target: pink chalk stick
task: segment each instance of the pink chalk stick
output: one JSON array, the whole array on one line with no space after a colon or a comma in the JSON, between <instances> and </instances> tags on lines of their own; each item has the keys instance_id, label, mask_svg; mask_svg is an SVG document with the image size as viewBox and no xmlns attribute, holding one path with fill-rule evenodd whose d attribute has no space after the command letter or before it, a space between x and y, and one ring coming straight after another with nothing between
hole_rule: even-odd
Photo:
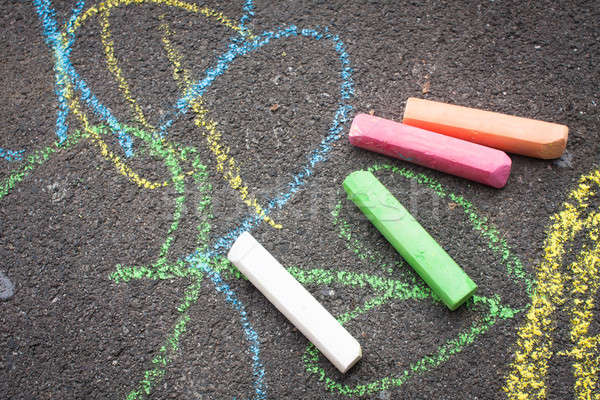
<instances>
[{"instance_id":1,"label":"pink chalk stick","mask_svg":"<svg viewBox=\"0 0 600 400\"><path fill-rule=\"evenodd\" d=\"M504 187L509 177L511 166L511 159L502 151L418 128L389 120L365 114L357 114L354 119L350 129L349 140L352 145L423 166L498 188Z\"/></svg>"}]
</instances>

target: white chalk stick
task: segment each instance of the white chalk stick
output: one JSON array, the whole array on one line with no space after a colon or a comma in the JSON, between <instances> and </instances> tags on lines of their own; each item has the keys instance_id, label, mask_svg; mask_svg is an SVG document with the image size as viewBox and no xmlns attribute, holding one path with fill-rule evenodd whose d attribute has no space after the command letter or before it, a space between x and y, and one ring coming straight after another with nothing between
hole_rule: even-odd
<instances>
[{"instance_id":1,"label":"white chalk stick","mask_svg":"<svg viewBox=\"0 0 600 400\"><path fill-rule=\"evenodd\" d=\"M362 351L360 345L336 319L256 240L248 232L244 232L238 238L228 253L227 257L254 285L281 312L293 323L295 327L307 337L340 372L344 373L354 365L362 356Z\"/></svg>"}]
</instances>

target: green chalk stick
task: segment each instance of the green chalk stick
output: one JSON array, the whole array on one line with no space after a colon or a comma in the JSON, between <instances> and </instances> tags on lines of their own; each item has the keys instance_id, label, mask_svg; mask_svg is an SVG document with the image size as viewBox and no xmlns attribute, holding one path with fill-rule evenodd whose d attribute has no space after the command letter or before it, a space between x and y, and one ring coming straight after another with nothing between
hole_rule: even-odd
<instances>
[{"instance_id":1,"label":"green chalk stick","mask_svg":"<svg viewBox=\"0 0 600 400\"><path fill-rule=\"evenodd\" d=\"M455 310L475 293L477 286L461 268L427 232L418 222L371 172L365 171L355 171L346 177L343 183L343 187L351 199L383 235L429 286L442 300L450 310Z\"/></svg>"}]
</instances>

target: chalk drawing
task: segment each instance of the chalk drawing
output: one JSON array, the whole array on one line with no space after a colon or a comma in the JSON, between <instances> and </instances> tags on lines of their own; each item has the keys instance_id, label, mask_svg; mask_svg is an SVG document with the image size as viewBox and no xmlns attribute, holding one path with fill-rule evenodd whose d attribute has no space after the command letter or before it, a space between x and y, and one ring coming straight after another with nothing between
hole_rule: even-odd
<instances>
[{"instance_id":1,"label":"chalk drawing","mask_svg":"<svg viewBox=\"0 0 600 400\"><path fill-rule=\"evenodd\" d=\"M21 161L23 158L23 154L26 150L17 150L17 151L6 149L0 148L0 158L2 158L7 161Z\"/></svg>"},{"instance_id":2,"label":"chalk drawing","mask_svg":"<svg viewBox=\"0 0 600 400\"><path fill-rule=\"evenodd\" d=\"M43 25L46 40L55 54L55 70L61 87L57 90L60 102L64 101L80 121L86 135L99 146L103 156L113 162L119 172L140 187L155 189L165 185L169 182L151 182L141 177L108 149L100 135L107 132L116 133L127 156L133 156L131 129L126 129L96 98L86 84L78 75L69 60L70 52L75 36L75 29L82 24L77 16L68 20L71 29L65 33L59 33L50 1L33 0ZM352 95L351 71L348 58L339 38L328 33L321 33L315 30L300 30L293 26L274 32L267 32L255 38L244 25L249 22L253 7L251 2L246 2L243 9L247 12L239 26L241 37L247 37L253 42L243 42L236 38L239 45L231 45L227 53L219 59L217 67L209 70L205 79L198 84L190 85L182 101L178 101L176 117L183 115L189 107L198 104L197 100L217 76L222 74L236 57L247 54L266 45L273 40L301 35L319 40L324 38L333 41L343 67L342 71L341 102L330 129L330 133L312 153L308 165L301 169L283 192L270 202L267 210L242 222L240 229L250 228L266 218L266 214L274 208L281 208L306 182L316 164L324 160L332 142L338 139L350 108L345 102ZM207 252L200 248L185 259L191 266L204 272L215 286L216 290L226 296L226 300L239 312L241 323L253 355L254 383L257 398L264 398L266 393L263 381L264 371L259 355L258 336L247 319L244 307L228 284L224 282L219 273L209 266L211 259L224 250L225 245L235 235L235 231L217 241L219 245L206 256ZM125 280L134 276L174 276L183 272L181 262L174 265L164 262L170 241L168 237L161 250L159 261L152 267L118 267L113 279ZM147 372L137 389L129 393L132 399L148 393L161 378L166 364L175 347L163 347L154 362L158 366ZM121 91L127 97L129 90L116 63L107 12L103 9L103 40L110 69L117 78ZM110 128L103 131L90 125L89 120L78 99L74 94L75 89L79 92L81 100L98 116L107 123ZM184 314L179 320L170 338L172 344L184 332L187 319ZM135 101L129 101L137 115L137 119L147 128L152 128L135 107ZM160 138L166 136L166 129L175 121L171 118L159 128ZM98 10L94 7L82 14L82 21ZM174 1L154 2L186 7L185 3ZM162 273L152 274L160 264L163 268ZM176 215L182 201L181 196L176 203ZM181 179L185 174L181 174L171 180ZM176 224L171 227L170 234L177 228ZM64 142L68 139L63 136L59 142ZM70 42L65 43L65 37L70 37ZM150 137L159 140L153 132ZM210 13L212 17L219 13Z\"/></svg>"},{"instance_id":3,"label":"chalk drawing","mask_svg":"<svg viewBox=\"0 0 600 400\"><path fill-rule=\"evenodd\" d=\"M411 362L405 360L407 365L406 369L367 383L351 386L335 380L319 364L319 352L311 343L303 356L307 372L311 373L329 390L348 396L363 396L401 386L413 377L434 369L456 356L464 349L500 321L512 318L524 309L523 305L511 305L497 295L490 297L476 295L465 306L472 312L477 312L480 318L474 321L471 326L459 333L456 338L450 339L433 353ZM408 277L405 271L401 279L391 279L346 271L336 272L320 270L301 271L293 268L293 273L299 281L305 284L331 285L333 283L363 287L369 285L375 296L357 308L337 317L342 325L365 313L392 301L416 300L423 301L440 301L422 282ZM526 292L532 283L523 269L518 257L512 254L506 241L500 238L497 231L488 225L485 219L479 216L474 206L464 198L448 191L438 182L422 174L417 174L407 169L384 164L374 166L368 169L375 173L391 173L397 176L413 180L432 189L439 197L451 200L461 208L474 230L478 232L491 251L500 257L506 268L506 274ZM383 257L375 249L367 248L367 244L353 237L349 223L340 217L341 200L332 211L333 221L339 228L339 236L347 242L347 247L359 258L376 262L385 273L392 267L398 267L397 263L385 263Z\"/></svg>"},{"instance_id":4,"label":"chalk drawing","mask_svg":"<svg viewBox=\"0 0 600 400\"><path fill-rule=\"evenodd\" d=\"M67 138L68 127L67 120L69 109L65 96L67 91L67 80L66 80L63 72L59 72L59 68L55 68L55 91L58 101L58 111L56 123L56 133L59 139L59 143L63 143ZM81 0L76 3L73 12L67 23L67 32L71 29L76 20L81 13L85 5L85 1ZM75 37L74 33L67 33L65 41L65 53L68 57L71 53Z\"/></svg>"},{"instance_id":5,"label":"chalk drawing","mask_svg":"<svg viewBox=\"0 0 600 400\"><path fill-rule=\"evenodd\" d=\"M26 157L24 162L15 169L11 170L8 177L0 182L0 200L6 196L16 185L30 175L37 166L41 165L50 158L51 155L59 151L68 149L80 141L83 135L77 132L66 141L62 143L56 142L52 145L48 146L41 150L36 151Z\"/></svg>"},{"instance_id":6,"label":"chalk drawing","mask_svg":"<svg viewBox=\"0 0 600 400\"><path fill-rule=\"evenodd\" d=\"M181 167L179 161L184 158L171 144L155 139L144 131L131 128L127 130L150 145L151 154L163 160L171 175L171 180L177 193L173 215L173 220L167 232L167 236L161 247L157 261L150 266L128 266L116 265L116 271L109 276L116 282L128 282L135 279L170 280L181 278L188 278L193 282L186 288L182 302L177 308L178 318L172 331L167 337L152 360L153 368L144 372L144 376L135 389L128 394L127 399L140 399L150 394L154 386L162 380L167 367L178 351L180 337L185 333L187 324L190 320L188 311L198 300L203 274L199 270L188 268L181 261L172 263L168 261L169 250L173 241L175 231L178 229L182 213L182 209L185 199L185 185ZM192 162L196 168L192 177L194 186L202 196L197 208L198 214L200 218L199 229L201 233L196 239L196 243L201 246L207 242L210 226L207 221L211 216L210 211L209 194L211 187L207 180L206 167L196 158ZM93 129L105 135L108 129L102 127Z\"/></svg>"},{"instance_id":7,"label":"chalk drawing","mask_svg":"<svg viewBox=\"0 0 600 400\"><path fill-rule=\"evenodd\" d=\"M200 95L193 102L191 108L197 114L194 123L198 128L202 129L202 133L206 137L208 145L216 160L216 169L223 174L223 178L229 183L230 187L239 193L240 197L245 204L255 210L256 214L262 218L274 228L280 229L281 225L277 223L270 217L266 216L262 208L254 197L249 195L248 186L244 184L240 174L240 169L236 164L235 160L229 154L229 149L221 145L220 140L223 134L216 129L217 123L207 117L208 112ZM167 24L163 23L160 27L163 32L162 42L168 57L173 66L173 77L181 89L184 93L192 84L189 71L182 66L182 57L171 43L169 37L173 34Z\"/></svg>"},{"instance_id":8,"label":"chalk drawing","mask_svg":"<svg viewBox=\"0 0 600 400\"><path fill-rule=\"evenodd\" d=\"M52 50L55 57L55 72L60 75L56 80L62 84L66 84L70 79L73 85L81 94L81 98L95 113L109 124L118 137L119 141L127 156L133 156L132 141L130 137L122 131L118 122L106 107L102 105L88 87L86 83L79 76L70 62L68 49L65 38L65 34L58 30L58 25L55 19L55 12L51 6L50 0L32 0L43 27L43 31L46 42ZM63 90L61 89L58 97L60 103L62 100ZM59 140L63 141L62 136Z\"/></svg>"},{"instance_id":9,"label":"chalk drawing","mask_svg":"<svg viewBox=\"0 0 600 400\"><path fill-rule=\"evenodd\" d=\"M85 1L77 1L65 25L60 30L50 0L32 0L43 29L43 36L54 57L55 91L57 98L56 142L25 156L23 150L14 151L0 148L0 159L22 162L0 184L0 200L57 152L72 151L78 143L92 143L115 167L116 171L141 189L159 190L171 184L177 193L172 214L173 219L154 264L139 266L117 265L109 278L118 285L140 279L161 280L191 280L177 308L177 320L152 358L152 366L129 393L127 399L146 398L162 379L173 358L180 356L179 343L190 321L189 309L201 300L198 295L203 284L210 284L237 314L252 360L254 399L268 398L258 334L253 328L244 305L228 280L242 279L241 274L222 256L242 231L251 230L264 221L278 229L284 221L275 222L271 214L284 207L291 198L306 185L318 163L325 161L333 143L339 140L352 110L348 100L355 94L350 59L340 38L325 28L299 28L294 25L260 33L251 32L249 25L255 12L252 0L244 0L239 22L214 9L179 0L110 0L93 5L84 11ZM579 399L600 398L598 345L600 336L589 334L600 281L598 274L600 218L596 210L589 211L590 202L600 184L600 171L583 176L560 212L553 216L545 246L544 260L531 278L502 235L483 218L469 201L451 192L429 177L389 165L375 165L369 169L376 173L390 173L429 187L441 198L447 198L461 208L472 228L477 231L488 249L502 259L507 277L532 300L530 305L511 304L498 296L474 296L466 307L479 316L470 326L442 345L432 354L407 362L407 368L369 382L349 386L330 377L319 365L320 354L313 345L309 345L303 356L306 371L326 390L349 396L363 396L401 386L415 376L426 373L450 360L500 321L513 318L523 311L528 310L517 336L516 351L503 389L510 399L546 398L548 363L551 357L568 357L573 360L574 394ZM219 141L226 133L218 130L202 97L218 77L226 73L235 61L278 40L290 40L299 37L309 38L325 45L338 60L340 69L339 100L328 131L316 147L308 151L308 162L294 170L293 178L261 206L241 178L243 168ZM134 97L118 60L110 22L112 7L142 6L143 3L176 8L210 19L232 31L226 51L194 81L195 72L184 67L182 58L170 39L172 32L164 16L160 27L165 55L173 67L173 77L182 93L164 118L152 122ZM332 221L348 250L357 257L379 266L382 276L316 268L306 269L291 266L287 269L304 285L335 285L362 287L370 291L372 297L361 305L338 316L340 323L347 323L392 301L414 300L438 301L429 289L408 273L392 279L388 276L402 267L399 261L388 261L352 232L352 226L341 215L342 201L332 211ZM168 141L168 129L191 109L195 114L194 125L201 129L220 173L251 211L231 231L219 238L211 238L211 189L206 166L201 161L198 149ZM139 127L125 126L95 95L71 63L71 53L79 28L94 16L99 21L107 66ZM127 159L134 156L136 142L148 146L152 155L163 161L169 173L169 178L151 182L132 169L102 138L114 134ZM194 251L187 255L172 255L171 246L181 221L183 206L190 190L201 195L196 208L200 217ZM570 349L553 349L552 333L557 323L554 317L559 307L570 311ZM582 233L587 240L567 266L569 246ZM66 124L70 112L76 117L81 129L74 129ZM105 124L93 127L88 111Z\"/></svg>"},{"instance_id":10,"label":"chalk drawing","mask_svg":"<svg viewBox=\"0 0 600 400\"><path fill-rule=\"evenodd\" d=\"M551 217L552 224L545 244L543 261L537 268L537 283L532 299L532 304L526 315L525 323L518 332L517 348L504 389L510 399L543 399L547 397L549 362L552 357L564 356L573 358L574 392L577 399L600 399L600 388L598 384L598 375L600 371L599 341L600 335L590 336L588 330L595 317L593 312L600 282L599 270L600 260L599 233L600 214L597 209L591 209L591 199L597 198L600 181L600 169L580 178L578 186L570 193L561 211ZM571 312L571 340L574 347L570 350L555 352L552 334L557 324L555 318L558 309L566 307ZM577 240L585 240L579 253L568 266L564 265L565 259L569 255L567 246Z\"/></svg>"},{"instance_id":11,"label":"chalk drawing","mask_svg":"<svg viewBox=\"0 0 600 400\"><path fill-rule=\"evenodd\" d=\"M167 368L179 350L180 337L185 334L190 318L188 311L198 300L203 277L205 271L218 292L224 294L228 303L239 313L244 334L249 343L249 349L252 354L255 395L256 399L266 399L266 389L263 381L264 375L264 368L260 359L258 336L248 319L244 306L235 293L211 266L223 264L222 257L201 259L197 257L192 262L195 268L190 268L182 259L170 263L168 253L179 225L185 200L185 189L184 180L187 175L182 173L180 162L187 159L186 154L197 154L191 162L195 172L191 175L194 188L201 196L198 202L196 215L202 216L197 229L197 253L206 252L210 229L209 221L212 216L210 205L211 200L210 195L211 186L207 181L208 175L206 166L201 164L197 150L191 147L176 149L174 145L153 137L144 131L124 126L126 132L144 140L150 145L151 155L163 159L171 174L171 179L178 194L175 200L175 208L173 212L173 221L167 233L167 237L161 247L157 261L149 266L129 266L117 265L110 278L116 282L129 282L136 279L169 280L186 278L192 281L185 291L182 302L177 308L178 318L171 332L152 359L153 368L144 372L144 376L134 389L128 394L127 399L141 399L146 397L163 378ZM106 135L109 130L107 127L94 127L93 130L100 134Z\"/></svg>"}]
</instances>

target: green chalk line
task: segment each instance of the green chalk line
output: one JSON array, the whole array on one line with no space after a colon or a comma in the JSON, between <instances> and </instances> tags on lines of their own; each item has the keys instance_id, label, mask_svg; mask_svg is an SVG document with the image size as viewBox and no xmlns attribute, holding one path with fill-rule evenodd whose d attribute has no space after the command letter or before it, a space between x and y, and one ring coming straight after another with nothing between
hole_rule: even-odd
<instances>
[{"instance_id":1,"label":"green chalk line","mask_svg":"<svg viewBox=\"0 0 600 400\"><path fill-rule=\"evenodd\" d=\"M174 233L178 228L185 199L184 175L177 159L178 157L184 161L190 156L198 153L196 149L185 147L175 147L160 140L141 130L131 127L124 127L125 131L139 137L150 146L150 154L163 159L172 176L172 182L179 196L175 200L175 209L173 213L173 222L169 228L166 239L161 247L158 260L151 266L125 266L117 265L115 271L108 277L116 282L127 282L138 279L169 280L180 278L190 278L193 282L185 289L183 301L176 309L180 314L171 332L152 360L154 367L146 371L135 389L128 394L127 399L139 399L150 393L152 389L164 376L166 367L178 349L178 344L181 336L186 330L186 325L189 320L188 310L198 300L203 274L200 270L188 268L182 260L171 264L167 260L167 255L174 238ZM56 142L29 155L19 167L10 172L9 177L0 182L0 200L10 193L18 183L22 181L57 152L72 148L84 138L89 138L89 134L76 131L62 144ZM210 196L205 195L197 208L205 218L198 226L198 242L207 242L210 225L205 221L213 216L207 214L210 210ZM202 193L209 192L211 187L207 180L206 168L196 156L192 162L194 181ZM96 126L92 128L97 134L106 135L112 133L106 126Z\"/></svg>"},{"instance_id":2,"label":"green chalk line","mask_svg":"<svg viewBox=\"0 0 600 400\"><path fill-rule=\"evenodd\" d=\"M346 247L356 255L360 260L367 261L376 265L380 265L383 270L389 274L391 274L395 271L403 271L406 269L401 267L405 263L402 261L393 261L389 263L384 263L384 257L378 252L368 251L360 240L352 238L352 231L350 222L339 216L342 206L342 200L339 200L331 214L333 217L333 226L338 225L339 231L338 236L346 241ZM338 190L338 198L340 192ZM407 278L411 276L408 274Z\"/></svg>"},{"instance_id":3,"label":"green chalk line","mask_svg":"<svg viewBox=\"0 0 600 400\"><path fill-rule=\"evenodd\" d=\"M318 364L320 352L310 343L303 356L306 370L317 377L318 381L324 382L326 389L348 396L362 396L402 385L414 375L425 373L447 361L451 356L459 353L479 336L488 331L497 321L512 318L528 306L517 309L503 304L497 295L491 298L476 295L465 305L470 309L485 307L489 310L481 319L473 322L469 328L460 332L457 338L450 339L432 354L426 355L417 361L410 364L405 370L394 376L389 376L364 384L359 384L353 387L337 382L326 374L325 370ZM362 287L369 286L377 295L367 301L362 305L338 317L338 321L344 324L373 309L395 300L425 300L429 297L437 301L430 290L421 283L409 284L398 280L342 271L311 270L307 271L293 267L288 269L302 284L329 285L333 283ZM523 281L526 292L530 297L533 280L528 278L518 257L512 254L507 243L500 238L496 229L488 227L486 219L479 217L473 205L462 197L446 191L443 186L432 178L405 169L387 165L376 165L368 169L372 172L382 170L398 174L408 179L414 179L419 183L430 187L441 198L448 198L462 207L472 227L488 240L488 247L495 253L499 253L510 277ZM350 224L340 217L343 202L339 200L332 212L334 226L339 224L339 237L346 241L346 245L359 259L377 264L386 271L390 265L383 262L383 257L380 253L368 249L360 240L352 238Z\"/></svg>"},{"instance_id":4,"label":"green chalk line","mask_svg":"<svg viewBox=\"0 0 600 400\"><path fill-rule=\"evenodd\" d=\"M160 248L157 261L149 266L117 266L109 278L118 283L126 283L137 279L163 280L190 279L191 283L185 290L182 302L176 309L179 315L171 331L151 361L153 366L144 372L135 389L128 394L127 399L144 399L164 377L167 368L179 350L179 343L190 319L189 308L198 302L203 276L199 270L187 267L183 261L168 262L168 255L180 223L185 202L185 175L178 161L190 162L194 171L192 175L195 185L202 196L197 205L197 211L202 218L196 229L197 233L196 242L200 249L206 249L210 232L211 206L210 185L206 166L202 164L197 149L168 143L134 127L125 127L126 131L142 139L149 147L150 154L163 160L171 175L173 184L178 195L175 199L173 218L164 242ZM449 340L434 352L411 364L397 376L390 376L365 384L350 387L327 377L325 372L318 364L319 352L313 345L308 346L303 357L307 372L316 375L319 381L324 382L327 389L348 396L360 396L402 385L414 375L425 373L447 361L453 355L457 354L498 321L511 318L523 310L502 305L499 296L491 297L475 296L466 305L469 309L482 308L489 309L488 313L454 338ZM406 281L347 271L332 271L315 268L308 270L288 266L288 271L299 281L306 285L327 285L336 284L368 288L375 295L359 306L339 316L338 320L344 324L370 311L391 301L436 299L428 288L420 283L410 273L400 277ZM448 198L462 207L471 225L487 239L490 250L500 255L509 276L522 281L529 296L535 283L528 275L518 257L512 254L508 245L495 228L488 226L487 219L478 215L474 206L462 197L449 192L439 183L425 175L389 165L375 165L368 169L372 172L382 170L390 171L429 187L441 198ZM383 255L367 248L365 244L352 236L351 224L340 216L342 205L341 199L332 211L333 223L338 229L338 236L345 240L346 247L361 260L377 265L386 273L403 271L402 261L385 262ZM62 145L56 143L32 154L0 184L0 199L7 195L15 186L56 153L70 148L89 135L77 131ZM211 267L227 278L246 279L223 255L210 260ZM107 127L99 126L93 129L103 135L110 133Z\"/></svg>"},{"instance_id":5,"label":"green chalk line","mask_svg":"<svg viewBox=\"0 0 600 400\"><path fill-rule=\"evenodd\" d=\"M13 190L16 184L22 181L28 176L39 166L46 162L53 154L63 150L67 150L77 144L83 138L88 138L89 134L83 134L79 131L76 131L70 135L66 141L61 144L55 142L51 145L36 151L26 157L24 161L21 165L10 172L8 178L6 178L0 182L0 200Z\"/></svg>"},{"instance_id":6,"label":"green chalk line","mask_svg":"<svg viewBox=\"0 0 600 400\"><path fill-rule=\"evenodd\" d=\"M409 284L396 279L384 278L372 275L347 271L334 271L319 269L305 270L295 267L288 267L287 269L294 278L304 285L330 285L335 283L350 286L363 288L368 287L374 292L379 295L367 301L362 305L353 310L343 314L336 319L343 324L376 307L384 304L387 300L394 299L406 300L409 299L423 299L431 297L431 290L427 287Z\"/></svg>"},{"instance_id":7,"label":"green chalk line","mask_svg":"<svg viewBox=\"0 0 600 400\"><path fill-rule=\"evenodd\" d=\"M319 352L312 344L308 346L303 358L309 372L318 376L319 381L323 381L327 389L348 396L362 396L400 386L415 375L427 372L447 361L453 355L457 354L470 344L480 335L484 333L499 319L511 318L520 311L501 306L498 299L473 296L474 305L481 303L489 306L490 312L480 321L473 322L470 328L460 333L458 338L449 340L432 355L426 356L416 362L409 364L407 369L402 372L399 377L386 377L370 383L352 387L335 381L327 376L323 368L318 365Z\"/></svg>"},{"instance_id":8,"label":"green chalk line","mask_svg":"<svg viewBox=\"0 0 600 400\"><path fill-rule=\"evenodd\" d=\"M208 181L207 168L200 162L197 150L190 147L183 148L175 146L134 127L125 127L125 131L142 139L150 148L150 155L162 159L172 176L171 180L178 195L175 200L173 215L173 221L168 229L166 238L160 249L157 261L150 266L127 266L117 265L115 271L108 277L116 282L127 282L137 279L153 279L170 280L180 278L189 278L193 282L185 289L183 301L176 309L179 315L173 329L167 337L152 360L153 367L145 371L142 378L126 398L130 400L145 398L164 377L167 368L179 350L180 337L185 333L187 324L190 320L189 311L190 307L198 301L203 278L203 274L200 270L187 267L181 259L171 264L168 260L168 253L175 239L175 233L179 227L186 198L185 193L185 175L178 160L187 161L189 156L196 155L192 162L193 171L192 176L194 183L202 197L197 206L198 213L201 217L201 221L197 227L196 243L198 250L202 251L206 250L210 231L209 221L212 217L211 210L211 199L209 193L212 187ZM108 134L108 128L102 126L93 128L99 133Z\"/></svg>"},{"instance_id":9,"label":"green chalk line","mask_svg":"<svg viewBox=\"0 0 600 400\"><path fill-rule=\"evenodd\" d=\"M396 377L387 377L365 384L360 384L353 387L338 382L327 376L325 370L318 364L320 352L310 343L303 356L306 370L311 374L316 375L318 380L325 383L326 389L348 396L362 396L400 386L414 375L426 372L446 362L451 356L460 352L480 335L484 333L499 320L512 318L522 310L502 305L499 296L490 298L483 296L474 296L467 305L470 309L477 306L488 306L489 312L479 321L473 322L469 328L459 333L458 338L448 340L445 344L439 347L434 354L425 356L416 362L412 363ZM343 324L374 308L382 305L391 300L424 300L431 297L431 291L427 288L414 286L392 279L385 280L379 277L342 271L337 272L322 270L303 271L296 268L287 269L302 283L308 285L312 284L327 285L334 283L363 287L368 284L372 290L384 293L367 301L361 306L338 317L338 321Z\"/></svg>"},{"instance_id":10,"label":"green chalk line","mask_svg":"<svg viewBox=\"0 0 600 400\"><path fill-rule=\"evenodd\" d=\"M116 265L116 270L110 274L109 278L117 283L126 283L135 280L147 279L150 280L166 280L180 278L184 278L190 276L189 269L182 260L172 264L164 262L157 270L154 265L150 266L123 266L119 264Z\"/></svg>"},{"instance_id":11,"label":"green chalk line","mask_svg":"<svg viewBox=\"0 0 600 400\"><path fill-rule=\"evenodd\" d=\"M510 248L506 240L502 238L496 228L488 225L487 217L480 217L472 203L460 196L447 191L438 181L423 174L418 174L412 171L386 164L382 164L373 166L367 169L372 172L382 170L386 170L400 175L408 179L414 179L420 184L425 185L431 189L441 198L448 198L462 207L474 229L480 232L488 241L488 247L495 253L499 254L507 269L508 275L521 280L525 285L525 290L528 296L531 297L535 281L525 269L522 263L518 257L511 253Z\"/></svg>"}]
</instances>

